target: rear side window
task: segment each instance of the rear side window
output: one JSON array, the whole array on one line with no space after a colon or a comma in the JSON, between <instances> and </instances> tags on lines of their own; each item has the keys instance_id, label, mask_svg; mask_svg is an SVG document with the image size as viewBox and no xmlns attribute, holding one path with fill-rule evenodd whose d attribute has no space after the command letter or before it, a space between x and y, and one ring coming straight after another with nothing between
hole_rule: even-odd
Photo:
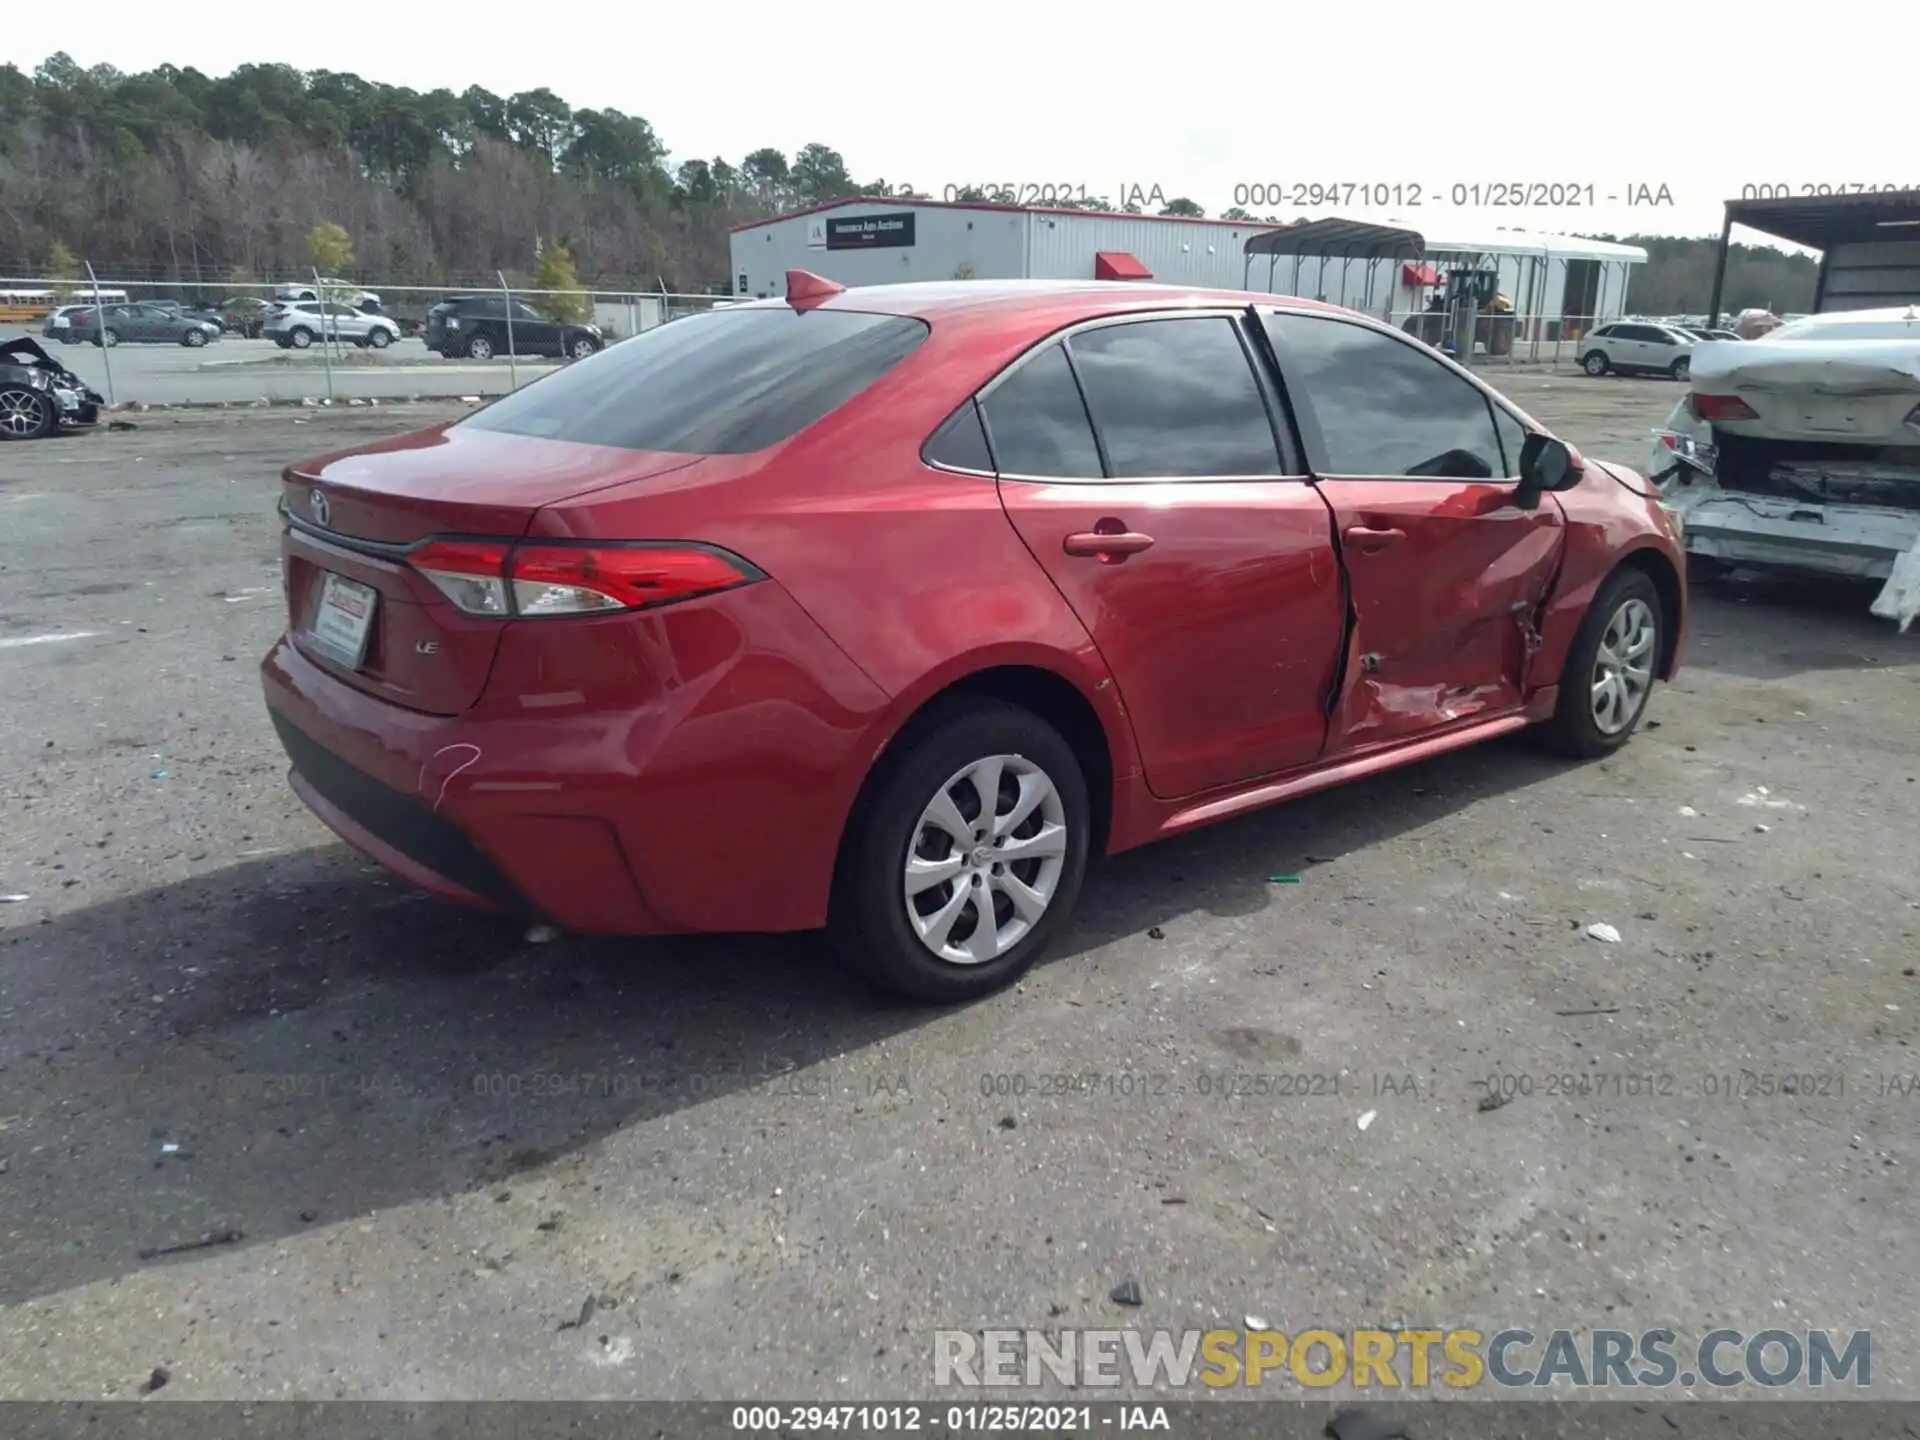
<instances>
[{"instance_id":1,"label":"rear side window","mask_svg":"<svg viewBox=\"0 0 1920 1440\"><path fill-rule=\"evenodd\" d=\"M1223 317L1194 317L1123 323L1080 332L1070 339L1071 351L1114 478L1261 476L1284 474L1269 414L1233 320Z\"/></svg>"},{"instance_id":2,"label":"rear side window","mask_svg":"<svg viewBox=\"0 0 1920 1440\"><path fill-rule=\"evenodd\" d=\"M1046 478L1095 479L1103 477L1101 459L1078 383L1061 345L1055 341L1031 356L985 397L981 406L1001 474Z\"/></svg>"},{"instance_id":3,"label":"rear side window","mask_svg":"<svg viewBox=\"0 0 1920 1440\"><path fill-rule=\"evenodd\" d=\"M894 368L927 338L928 327L917 319L837 310L798 311L786 308L732 309L687 317L654 328L513 392L459 423L475 429L581 443L699 455L746 454L777 444L846 403Z\"/></svg>"},{"instance_id":4,"label":"rear side window","mask_svg":"<svg viewBox=\"0 0 1920 1440\"><path fill-rule=\"evenodd\" d=\"M1262 317L1274 339L1297 408L1304 403L1319 434L1308 438L1311 464L1317 473L1339 476L1488 479L1503 475L1505 467L1490 404L1479 389L1412 344L1356 324L1314 316L1268 312Z\"/></svg>"},{"instance_id":5,"label":"rear side window","mask_svg":"<svg viewBox=\"0 0 1920 1440\"><path fill-rule=\"evenodd\" d=\"M995 469L977 403L970 398L930 436L922 454L929 463L945 467L991 474Z\"/></svg>"}]
</instances>

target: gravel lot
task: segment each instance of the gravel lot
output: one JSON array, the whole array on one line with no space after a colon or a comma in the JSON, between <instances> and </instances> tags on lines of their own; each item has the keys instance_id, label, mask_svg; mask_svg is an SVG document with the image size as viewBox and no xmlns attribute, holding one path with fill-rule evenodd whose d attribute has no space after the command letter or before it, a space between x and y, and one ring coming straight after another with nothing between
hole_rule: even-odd
<instances>
[{"instance_id":1,"label":"gravel lot","mask_svg":"<svg viewBox=\"0 0 1920 1440\"><path fill-rule=\"evenodd\" d=\"M280 464L457 410L406 406L367 411L142 414L136 429L0 449L0 893L0 1003L0 1398L127 1397L160 1365L181 1398L718 1397L869 1399L931 1395L934 1330L985 1327L1418 1324L1482 1328L1873 1328L1875 1393L1920 1396L1920 1240L1913 1177L1920 1098L1883 1078L1914 1075L1920 956L1920 641L1867 616L1865 593L1776 585L1699 590L1687 665L1624 753L1581 768L1500 742L1119 858L1090 876L1076 930L1016 991L949 1013L879 1006L802 938L528 944L517 929L420 898L333 842L289 794L254 668L282 624L272 492ZM1638 465L1675 386L1495 372L1522 404L1588 451ZM1221 1096L1237 1077L1338 1076L1338 1094ZM230 1230L228 1242L170 1257L141 1253ZM1514 1103L1481 1112L1486 1078L1508 1076ZM1108 1292L1131 1277L1145 1303L1122 1310Z\"/></svg>"}]
</instances>

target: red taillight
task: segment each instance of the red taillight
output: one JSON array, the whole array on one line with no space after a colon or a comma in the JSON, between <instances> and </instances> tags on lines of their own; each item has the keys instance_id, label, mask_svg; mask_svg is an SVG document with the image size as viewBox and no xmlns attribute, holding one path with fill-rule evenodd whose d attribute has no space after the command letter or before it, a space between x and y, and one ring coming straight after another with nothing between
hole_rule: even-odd
<instances>
[{"instance_id":1,"label":"red taillight","mask_svg":"<svg viewBox=\"0 0 1920 1440\"><path fill-rule=\"evenodd\" d=\"M662 605L720 591L761 578L757 570L718 551L686 545L569 545L473 540L433 540L409 553L409 563L466 614L532 618L603 613Z\"/></svg>"},{"instance_id":2,"label":"red taillight","mask_svg":"<svg viewBox=\"0 0 1920 1440\"><path fill-rule=\"evenodd\" d=\"M1696 392L1689 397L1689 407L1696 418L1705 421L1741 421L1758 419L1758 414L1739 397L1703 394Z\"/></svg>"}]
</instances>

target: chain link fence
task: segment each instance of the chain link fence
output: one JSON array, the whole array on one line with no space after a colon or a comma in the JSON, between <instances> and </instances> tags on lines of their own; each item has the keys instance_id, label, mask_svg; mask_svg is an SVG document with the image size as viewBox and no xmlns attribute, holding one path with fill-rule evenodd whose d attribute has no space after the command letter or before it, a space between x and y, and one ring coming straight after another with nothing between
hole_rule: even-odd
<instances>
[{"instance_id":1,"label":"chain link fence","mask_svg":"<svg viewBox=\"0 0 1920 1440\"><path fill-rule=\"evenodd\" d=\"M98 272L70 276L0 275L0 338L22 331L39 337L75 373L114 403L237 404L306 400L356 403L414 398L490 398L578 358L671 321L737 302L731 295L594 287L560 291L516 285L505 275L469 285L367 284L313 272L273 282L158 278L136 271Z\"/></svg>"}]
</instances>

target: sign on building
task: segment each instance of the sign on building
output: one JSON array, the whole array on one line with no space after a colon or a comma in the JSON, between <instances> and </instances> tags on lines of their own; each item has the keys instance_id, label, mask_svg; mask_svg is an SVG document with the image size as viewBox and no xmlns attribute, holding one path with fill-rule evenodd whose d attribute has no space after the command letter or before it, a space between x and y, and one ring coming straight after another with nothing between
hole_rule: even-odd
<instances>
[{"instance_id":1,"label":"sign on building","mask_svg":"<svg viewBox=\"0 0 1920 1440\"><path fill-rule=\"evenodd\" d=\"M824 216L809 217L806 243L809 248L825 248L827 244L827 223Z\"/></svg>"},{"instance_id":2,"label":"sign on building","mask_svg":"<svg viewBox=\"0 0 1920 1440\"><path fill-rule=\"evenodd\" d=\"M829 250L910 247L915 244L915 213L909 211L889 214L847 217L826 217L825 247Z\"/></svg>"}]
</instances>

